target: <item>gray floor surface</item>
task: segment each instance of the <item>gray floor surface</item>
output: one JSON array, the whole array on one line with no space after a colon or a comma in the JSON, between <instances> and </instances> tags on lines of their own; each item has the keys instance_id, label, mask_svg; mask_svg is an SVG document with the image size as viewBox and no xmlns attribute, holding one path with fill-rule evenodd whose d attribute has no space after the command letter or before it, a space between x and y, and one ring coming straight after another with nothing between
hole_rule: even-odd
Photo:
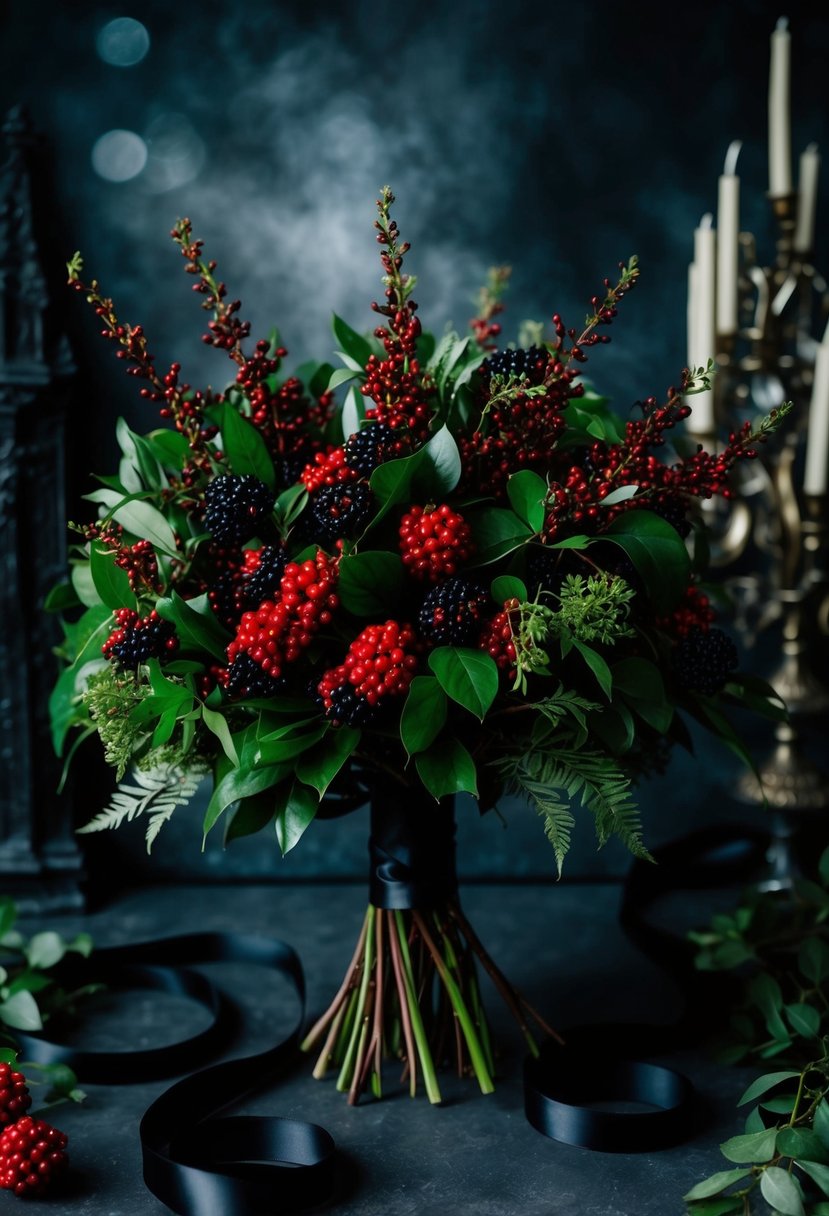
<instances>
[{"instance_id":1,"label":"gray floor surface","mask_svg":"<svg viewBox=\"0 0 829 1216\"><path fill-rule=\"evenodd\" d=\"M433 1108L422 1094L412 1101L390 1073L387 1097L351 1108L331 1081L311 1078L312 1059L303 1060L290 1076L239 1108L249 1113L283 1115L320 1123L332 1133L340 1151L338 1195L324 1210L356 1216L434 1216L448 1212L482 1216L679 1216L686 1210L680 1196L696 1182L724 1166L716 1145L744 1129L736 1101L753 1070L719 1067L702 1050L651 1058L687 1073L711 1113L706 1126L681 1146L649 1154L607 1154L557 1143L536 1132L524 1118L521 1085L522 1041L493 988L484 980L484 995L502 1052L495 1094L482 1096L471 1081L446 1080L446 1104ZM618 924L619 884L465 885L461 902L486 946L516 986L558 1027L611 1020L670 1022L680 1011L675 986L628 941ZM49 925L67 936L86 928L98 947L140 941L188 931L235 930L282 938L297 949L307 973L309 1015L320 1013L340 982L364 913L366 888L361 885L158 886L124 892L95 912L51 918ZM73 1171L69 1193L43 1202L43 1209L67 1216L159 1216L168 1210L146 1189L142 1177L137 1123L148 1104L171 1083L167 1080L125 1085L87 1085L84 1105L56 1107L49 1119L69 1135ZM247 1007L242 1032L227 1057L261 1051L288 1032L296 1011L284 981L238 964L214 964L204 969ZM96 1045L147 1046L177 1036L204 1015L188 1001L146 993L117 998L94 1027ZM700 924L709 911L696 895L673 908L673 918ZM2 1194L0 1211L19 1210L13 1197ZM39 927L34 919L20 925L28 933Z\"/></svg>"}]
</instances>

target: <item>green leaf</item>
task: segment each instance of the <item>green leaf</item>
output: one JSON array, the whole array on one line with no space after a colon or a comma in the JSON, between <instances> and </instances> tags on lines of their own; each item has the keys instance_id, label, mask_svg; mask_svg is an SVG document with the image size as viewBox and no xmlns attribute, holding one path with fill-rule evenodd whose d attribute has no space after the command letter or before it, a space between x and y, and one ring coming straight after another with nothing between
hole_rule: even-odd
<instances>
[{"instance_id":1,"label":"green leaf","mask_svg":"<svg viewBox=\"0 0 829 1216\"><path fill-rule=\"evenodd\" d=\"M131 588L128 573L114 563L116 555L112 550L102 550L93 542L90 546L90 571L94 585L102 603L110 608L115 610L126 607L135 610L137 606L136 596Z\"/></svg>"},{"instance_id":2,"label":"green leaf","mask_svg":"<svg viewBox=\"0 0 829 1216\"><path fill-rule=\"evenodd\" d=\"M798 1003L785 1006L785 1014L792 1028L801 1036L807 1038L817 1037L820 1027L820 1015L817 1009L805 1003Z\"/></svg>"},{"instance_id":3,"label":"green leaf","mask_svg":"<svg viewBox=\"0 0 829 1216\"><path fill-rule=\"evenodd\" d=\"M144 437L131 431L124 418L119 418L116 423L116 438L126 459L139 474L144 487L151 490L157 490L166 485L167 480L150 445Z\"/></svg>"},{"instance_id":4,"label":"green leaf","mask_svg":"<svg viewBox=\"0 0 829 1216\"><path fill-rule=\"evenodd\" d=\"M190 454L188 439L180 432L166 428L159 428L149 433L145 438L148 445L162 464L177 471L182 469Z\"/></svg>"},{"instance_id":5,"label":"green leaf","mask_svg":"<svg viewBox=\"0 0 829 1216\"><path fill-rule=\"evenodd\" d=\"M359 377L360 373L353 368L348 367L333 370L327 385L326 391L332 392L342 385ZM344 438L350 437L344 434Z\"/></svg>"},{"instance_id":6,"label":"green leaf","mask_svg":"<svg viewBox=\"0 0 829 1216\"><path fill-rule=\"evenodd\" d=\"M253 475L273 490L276 483L274 467L266 445L260 433L246 418L242 417L232 404L225 401L221 419L221 435L222 447L234 474L241 476L246 475Z\"/></svg>"},{"instance_id":7,"label":"green leaf","mask_svg":"<svg viewBox=\"0 0 829 1216\"><path fill-rule=\"evenodd\" d=\"M538 474L530 470L522 470L508 477L507 490L510 503L517 516L535 533L539 533L544 524L545 512L544 502L547 492L547 484Z\"/></svg>"},{"instance_id":8,"label":"green leaf","mask_svg":"<svg viewBox=\"0 0 829 1216\"><path fill-rule=\"evenodd\" d=\"M749 997L758 1007L763 1015L770 1034L776 1039L783 1041L789 1039L789 1033L780 1015L783 1007L783 1001L782 992L779 984L775 978L767 973L761 973L751 980L748 991Z\"/></svg>"},{"instance_id":9,"label":"green leaf","mask_svg":"<svg viewBox=\"0 0 829 1216\"><path fill-rule=\"evenodd\" d=\"M368 360L372 353L372 347L368 340L349 326L338 314L333 314L332 323L334 335L342 351L358 364L361 369L365 369Z\"/></svg>"},{"instance_id":10,"label":"green leaf","mask_svg":"<svg viewBox=\"0 0 829 1216\"><path fill-rule=\"evenodd\" d=\"M491 582L491 595L493 599L499 606L511 599L516 599L520 602L526 602L528 595L527 588L522 580L512 575L499 575Z\"/></svg>"},{"instance_id":11,"label":"green leaf","mask_svg":"<svg viewBox=\"0 0 829 1216\"><path fill-rule=\"evenodd\" d=\"M383 616L392 613L398 606L402 590L404 569L400 557L395 553L368 550L363 552L343 557L340 562L337 590L341 605L356 616Z\"/></svg>"},{"instance_id":12,"label":"green leaf","mask_svg":"<svg viewBox=\"0 0 829 1216\"><path fill-rule=\"evenodd\" d=\"M53 931L45 931L36 934L31 938L25 951L29 966L33 968L46 969L55 965L64 955L66 951L66 946L59 934Z\"/></svg>"},{"instance_id":13,"label":"green leaf","mask_svg":"<svg viewBox=\"0 0 829 1216\"><path fill-rule=\"evenodd\" d=\"M815 1132L807 1127L783 1127L777 1135L776 1147L778 1154L795 1159L799 1162L804 1161L816 1162L826 1166L829 1162L829 1151Z\"/></svg>"},{"instance_id":14,"label":"green leaf","mask_svg":"<svg viewBox=\"0 0 829 1216\"><path fill-rule=\"evenodd\" d=\"M444 727L447 715L447 697L436 677L417 675L411 682L402 711L400 727L401 739L409 756L425 750L438 736Z\"/></svg>"},{"instance_id":15,"label":"green leaf","mask_svg":"<svg viewBox=\"0 0 829 1216\"><path fill-rule=\"evenodd\" d=\"M293 849L314 818L319 808L319 799L314 791L294 780L289 787L283 802L279 800L275 823L277 839L283 856Z\"/></svg>"},{"instance_id":16,"label":"green leaf","mask_svg":"<svg viewBox=\"0 0 829 1216\"><path fill-rule=\"evenodd\" d=\"M64 581L53 586L46 595L43 605L44 612L55 613L69 611L79 606L81 602L75 589L71 583Z\"/></svg>"},{"instance_id":17,"label":"green leaf","mask_svg":"<svg viewBox=\"0 0 829 1216\"><path fill-rule=\"evenodd\" d=\"M125 501L112 512L112 518L123 526L125 530L140 539L147 539L160 552L172 557L180 557L175 535L170 525L160 511L148 502L140 499L134 499L130 501Z\"/></svg>"},{"instance_id":18,"label":"green leaf","mask_svg":"<svg viewBox=\"0 0 829 1216\"><path fill-rule=\"evenodd\" d=\"M472 532L475 550L467 566L474 567L485 565L495 561L523 545L534 535L531 529L526 526L513 511L502 508L493 507L470 513L468 519Z\"/></svg>"},{"instance_id":19,"label":"green leaf","mask_svg":"<svg viewBox=\"0 0 829 1216\"><path fill-rule=\"evenodd\" d=\"M825 1196L829 1196L829 1168L826 1164L818 1163L812 1160L802 1160L798 1159L797 1164L820 1188L822 1192ZM813 1211L818 1212L817 1207Z\"/></svg>"},{"instance_id":20,"label":"green leaf","mask_svg":"<svg viewBox=\"0 0 829 1216\"><path fill-rule=\"evenodd\" d=\"M460 741L454 738L445 738L434 743L426 750L416 755L415 763L421 782L437 801L446 795L467 792L477 795L477 774L475 764L470 754Z\"/></svg>"},{"instance_id":21,"label":"green leaf","mask_svg":"<svg viewBox=\"0 0 829 1216\"><path fill-rule=\"evenodd\" d=\"M428 461L428 456L424 447L412 455L384 462L373 471L368 482L373 494L380 504L380 508L369 526L374 526L395 505L402 502L413 502L413 488L417 475Z\"/></svg>"},{"instance_id":22,"label":"green leaf","mask_svg":"<svg viewBox=\"0 0 829 1216\"><path fill-rule=\"evenodd\" d=\"M764 1162L770 1159L774 1154L777 1127L773 1127L761 1131L733 1137L720 1145L720 1150L727 1160L741 1164L753 1162Z\"/></svg>"},{"instance_id":23,"label":"green leaf","mask_svg":"<svg viewBox=\"0 0 829 1216\"><path fill-rule=\"evenodd\" d=\"M71 586L81 603L88 608L102 605L93 580L89 562L80 562L72 565L70 573Z\"/></svg>"},{"instance_id":24,"label":"green leaf","mask_svg":"<svg viewBox=\"0 0 829 1216\"><path fill-rule=\"evenodd\" d=\"M615 505L621 502L627 501L636 495L640 487L636 484L629 484L620 486L613 490L602 499L600 505L604 507Z\"/></svg>"},{"instance_id":25,"label":"green leaf","mask_svg":"<svg viewBox=\"0 0 829 1216\"><path fill-rule=\"evenodd\" d=\"M0 1021L15 1029L26 1031L37 1031L42 1029L42 1022L36 1001L29 991L23 990L16 993L0 1004Z\"/></svg>"},{"instance_id":26,"label":"green leaf","mask_svg":"<svg viewBox=\"0 0 829 1216\"><path fill-rule=\"evenodd\" d=\"M156 607L159 616L175 625L178 638L183 651L206 652L222 661L226 662L226 648L230 639L216 619L205 594L191 600L183 600L176 591L172 591L170 596L157 600Z\"/></svg>"},{"instance_id":27,"label":"green leaf","mask_svg":"<svg viewBox=\"0 0 829 1216\"><path fill-rule=\"evenodd\" d=\"M744 1129L745 1133L753 1133L764 1130L765 1124L759 1106L755 1106L752 1110L745 1121Z\"/></svg>"},{"instance_id":28,"label":"green leaf","mask_svg":"<svg viewBox=\"0 0 829 1216\"><path fill-rule=\"evenodd\" d=\"M765 1074L751 1083L737 1103L738 1106L752 1101L768 1092L782 1082L800 1077L799 1072L789 1070Z\"/></svg>"},{"instance_id":29,"label":"green leaf","mask_svg":"<svg viewBox=\"0 0 829 1216\"><path fill-rule=\"evenodd\" d=\"M262 830L273 818L276 812L276 806L273 792L269 790L257 795L242 799L230 813L226 821L226 828L224 836L224 843L250 835Z\"/></svg>"},{"instance_id":30,"label":"green leaf","mask_svg":"<svg viewBox=\"0 0 829 1216\"><path fill-rule=\"evenodd\" d=\"M690 576L690 556L683 540L675 528L654 512L646 510L630 510L619 515L603 534L603 538L619 545L627 553L641 577L657 612L662 613L670 611L679 600L688 584Z\"/></svg>"},{"instance_id":31,"label":"green leaf","mask_svg":"<svg viewBox=\"0 0 829 1216\"><path fill-rule=\"evenodd\" d=\"M816 1110L813 1121L813 1128L825 1146L829 1147L829 1102L823 1097Z\"/></svg>"},{"instance_id":32,"label":"green leaf","mask_svg":"<svg viewBox=\"0 0 829 1216\"><path fill-rule=\"evenodd\" d=\"M574 647L582 656L588 666L595 676L602 690L610 701L612 694L613 679L611 671L606 661L600 653L580 640L572 639Z\"/></svg>"},{"instance_id":33,"label":"green leaf","mask_svg":"<svg viewBox=\"0 0 829 1216\"><path fill-rule=\"evenodd\" d=\"M499 684L499 674L497 666L491 656L477 649L445 646L434 649L429 656L429 665L447 695L482 720L496 697Z\"/></svg>"},{"instance_id":34,"label":"green leaf","mask_svg":"<svg viewBox=\"0 0 829 1216\"><path fill-rule=\"evenodd\" d=\"M12 1048L0 1047L0 1063L6 1063L12 1066L17 1064L18 1051Z\"/></svg>"},{"instance_id":35,"label":"green leaf","mask_svg":"<svg viewBox=\"0 0 829 1216\"><path fill-rule=\"evenodd\" d=\"M821 881L825 886L829 887L829 846L821 854L818 864L818 871Z\"/></svg>"},{"instance_id":36,"label":"green leaf","mask_svg":"<svg viewBox=\"0 0 829 1216\"><path fill-rule=\"evenodd\" d=\"M816 987L820 987L829 976L829 946L820 938L816 936L810 936L803 941L798 954L798 966L803 975L813 983Z\"/></svg>"},{"instance_id":37,"label":"green leaf","mask_svg":"<svg viewBox=\"0 0 829 1216\"><path fill-rule=\"evenodd\" d=\"M365 417L365 399L353 384L345 396L340 416L340 424L344 441L360 430L361 424Z\"/></svg>"},{"instance_id":38,"label":"green leaf","mask_svg":"<svg viewBox=\"0 0 829 1216\"><path fill-rule=\"evenodd\" d=\"M15 901L9 896L2 896L0 899L0 941L11 930L17 919L18 913Z\"/></svg>"},{"instance_id":39,"label":"green leaf","mask_svg":"<svg viewBox=\"0 0 829 1216\"><path fill-rule=\"evenodd\" d=\"M328 787L359 744L362 734L361 730L345 726L329 729L320 745L302 754L296 765L296 775L299 781L316 790L319 800L324 796Z\"/></svg>"},{"instance_id":40,"label":"green leaf","mask_svg":"<svg viewBox=\"0 0 829 1216\"><path fill-rule=\"evenodd\" d=\"M763 1197L775 1211L783 1216L805 1216L802 1198L798 1184L792 1176L779 1166L769 1166L763 1171L760 1181L760 1189Z\"/></svg>"},{"instance_id":41,"label":"green leaf","mask_svg":"<svg viewBox=\"0 0 829 1216\"><path fill-rule=\"evenodd\" d=\"M292 764L272 764L256 769L231 768L215 786L204 816L203 831L205 837L215 824L224 810L238 800L260 793L279 783L292 769Z\"/></svg>"},{"instance_id":42,"label":"green leaf","mask_svg":"<svg viewBox=\"0 0 829 1216\"><path fill-rule=\"evenodd\" d=\"M329 728L329 724L325 723L302 733L287 733L283 738L274 738L273 734L267 739L262 739L252 747L254 765L270 765L291 762L303 752L314 746L325 736ZM242 763L246 763L247 757L243 752Z\"/></svg>"},{"instance_id":43,"label":"green leaf","mask_svg":"<svg viewBox=\"0 0 829 1216\"><path fill-rule=\"evenodd\" d=\"M234 766L238 766L239 759L231 737L230 730L224 714L209 708L207 705L203 705L201 711L205 726L217 737L226 755Z\"/></svg>"},{"instance_id":44,"label":"green leaf","mask_svg":"<svg viewBox=\"0 0 829 1216\"><path fill-rule=\"evenodd\" d=\"M661 672L653 662L639 657L628 657L617 662L612 666L613 687L640 717L661 734L665 734L671 725L674 710L667 696Z\"/></svg>"},{"instance_id":45,"label":"green leaf","mask_svg":"<svg viewBox=\"0 0 829 1216\"><path fill-rule=\"evenodd\" d=\"M461 459L457 444L449 428L444 424L429 440L424 448L431 466L430 485L430 496L438 497L449 493L456 488L461 476Z\"/></svg>"},{"instance_id":46,"label":"green leaf","mask_svg":"<svg viewBox=\"0 0 829 1216\"><path fill-rule=\"evenodd\" d=\"M683 1197L684 1201L689 1202L699 1199L707 1198L717 1195L729 1186L750 1176L751 1172L749 1169L737 1169L717 1172L694 1186Z\"/></svg>"}]
</instances>

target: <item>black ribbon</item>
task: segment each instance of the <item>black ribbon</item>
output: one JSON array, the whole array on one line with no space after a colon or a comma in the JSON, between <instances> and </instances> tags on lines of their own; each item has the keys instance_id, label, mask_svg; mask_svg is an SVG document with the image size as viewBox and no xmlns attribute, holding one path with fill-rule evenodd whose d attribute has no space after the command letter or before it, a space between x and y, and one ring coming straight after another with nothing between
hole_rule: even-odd
<instances>
[{"instance_id":1,"label":"black ribbon","mask_svg":"<svg viewBox=\"0 0 829 1216\"><path fill-rule=\"evenodd\" d=\"M211 982L186 964L229 961L265 965L289 981L298 999L298 1018L287 1037L265 1052L203 1068L172 1085L149 1106L140 1123L144 1178L149 1189L163 1203L182 1216L251 1216L255 1213L288 1213L318 1205L330 1197L334 1180L335 1143L327 1131L315 1124L273 1117L240 1116L217 1119L219 1113L282 1074L297 1055L305 1013L305 980L298 956L289 945L276 940L236 934L210 933L178 936L129 946L97 949L90 960L73 961L58 968L61 983L99 981L114 989L144 987L194 999L206 1008L212 1017L206 1029L173 1045L127 1052L88 1052L27 1034L17 1034L26 1057L36 1063L67 1063L82 1079L103 1082L130 1082L182 1072L201 1063L229 1038L235 1021L233 1007Z\"/></svg>"},{"instance_id":2,"label":"black ribbon","mask_svg":"<svg viewBox=\"0 0 829 1216\"><path fill-rule=\"evenodd\" d=\"M683 997L683 1013L671 1024L624 1023L583 1026L563 1032L566 1047L547 1041L537 1059L527 1058L524 1068L525 1112L530 1123L549 1138L600 1151L621 1152L653 1151L675 1145L694 1133L702 1113L694 1087L684 1074L631 1057L639 1052L649 1056L699 1042L713 1023L716 1004L711 991L724 983L721 976L694 971L692 943L648 919L654 905L665 895L684 890L709 889L749 879L763 863L769 836L741 826L719 825L689 835L654 851L654 863L634 860L621 895L620 924L634 943L673 978ZM600 1105L636 1104L637 1110L601 1110ZM611 1043L614 1055L602 1054L601 1046Z\"/></svg>"},{"instance_id":3,"label":"black ribbon","mask_svg":"<svg viewBox=\"0 0 829 1216\"><path fill-rule=\"evenodd\" d=\"M384 909L422 909L445 903L458 893L455 857L455 826L453 799L445 799L438 803L422 792L413 791L390 780L379 785L371 794L371 834L369 840L369 900L374 906Z\"/></svg>"}]
</instances>

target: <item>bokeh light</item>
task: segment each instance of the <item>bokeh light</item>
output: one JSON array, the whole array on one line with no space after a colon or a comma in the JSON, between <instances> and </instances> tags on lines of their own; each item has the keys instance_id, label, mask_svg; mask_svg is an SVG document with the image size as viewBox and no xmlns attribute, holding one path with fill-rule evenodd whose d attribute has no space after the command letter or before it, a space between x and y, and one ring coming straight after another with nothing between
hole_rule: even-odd
<instances>
[{"instance_id":1,"label":"bokeh light","mask_svg":"<svg viewBox=\"0 0 829 1216\"><path fill-rule=\"evenodd\" d=\"M179 113L165 113L153 119L144 133L148 149L148 160L143 182L145 188L152 193L162 193L180 186L197 177L206 160L205 145L186 116Z\"/></svg>"},{"instance_id":2,"label":"bokeh light","mask_svg":"<svg viewBox=\"0 0 829 1216\"><path fill-rule=\"evenodd\" d=\"M132 131L121 129L113 129L101 136L93 146L91 157L93 168L98 175L108 181L118 183L130 180L138 175L145 167L148 157L147 145L141 137Z\"/></svg>"},{"instance_id":3,"label":"bokeh light","mask_svg":"<svg viewBox=\"0 0 829 1216\"><path fill-rule=\"evenodd\" d=\"M147 29L141 22L129 17L121 17L110 21L101 28L96 39L96 48L101 59L111 65L121 67L131 67L141 62L149 51L150 39Z\"/></svg>"}]
</instances>

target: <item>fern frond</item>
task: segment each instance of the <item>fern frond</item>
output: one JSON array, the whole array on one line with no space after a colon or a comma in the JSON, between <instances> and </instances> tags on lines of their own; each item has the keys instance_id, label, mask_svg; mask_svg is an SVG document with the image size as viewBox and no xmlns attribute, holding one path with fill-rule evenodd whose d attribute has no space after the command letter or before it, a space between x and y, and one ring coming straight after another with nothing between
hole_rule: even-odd
<instances>
[{"instance_id":1,"label":"fern frond","mask_svg":"<svg viewBox=\"0 0 829 1216\"><path fill-rule=\"evenodd\" d=\"M201 772L190 772L172 764L145 771L136 769L133 774L134 784L122 782L112 796L110 805L76 831L81 834L117 829L124 822L130 822L142 815L151 815L145 837L148 853L164 822L168 821L177 807L188 803L195 793L202 776Z\"/></svg>"}]
</instances>

